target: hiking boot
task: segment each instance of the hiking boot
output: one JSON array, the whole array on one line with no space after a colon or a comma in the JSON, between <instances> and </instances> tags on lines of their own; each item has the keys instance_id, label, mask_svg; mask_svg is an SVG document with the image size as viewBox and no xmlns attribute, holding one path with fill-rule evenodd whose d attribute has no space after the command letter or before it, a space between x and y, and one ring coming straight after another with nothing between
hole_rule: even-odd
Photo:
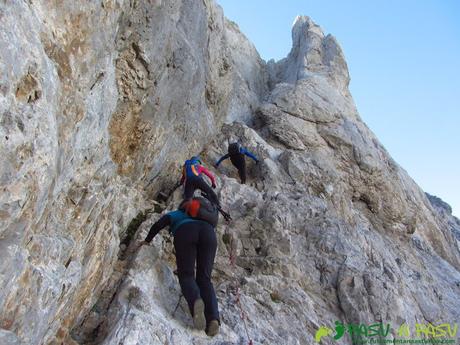
<instances>
[{"instance_id":1,"label":"hiking boot","mask_svg":"<svg viewBox=\"0 0 460 345\"><path fill-rule=\"evenodd\" d=\"M219 324L218 320L211 320L207 328L206 333L208 336L212 337L218 334L219 330Z\"/></svg>"},{"instance_id":2,"label":"hiking boot","mask_svg":"<svg viewBox=\"0 0 460 345\"><path fill-rule=\"evenodd\" d=\"M199 298L194 302L193 313L193 322L196 329L201 330L205 330L206 326L206 321L204 313L205 306L203 300Z\"/></svg>"}]
</instances>

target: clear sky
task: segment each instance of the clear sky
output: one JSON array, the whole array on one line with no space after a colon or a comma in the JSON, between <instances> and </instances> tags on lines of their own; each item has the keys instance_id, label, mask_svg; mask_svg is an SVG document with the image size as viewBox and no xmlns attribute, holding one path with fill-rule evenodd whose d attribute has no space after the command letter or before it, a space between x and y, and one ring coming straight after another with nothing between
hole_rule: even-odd
<instances>
[{"instance_id":1,"label":"clear sky","mask_svg":"<svg viewBox=\"0 0 460 345\"><path fill-rule=\"evenodd\" d=\"M460 217L460 1L456 0L287 0L279 1L259 0L217 0L227 17L237 23L242 31L254 44L263 58L279 60L287 55L291 47L291 28L296 15L308 15L327 32L336 37L345 54L351 77L350 88L361 116L394 158L426 192L439 196L453 207L453 214Z\"/></svg>"}]
</instances>

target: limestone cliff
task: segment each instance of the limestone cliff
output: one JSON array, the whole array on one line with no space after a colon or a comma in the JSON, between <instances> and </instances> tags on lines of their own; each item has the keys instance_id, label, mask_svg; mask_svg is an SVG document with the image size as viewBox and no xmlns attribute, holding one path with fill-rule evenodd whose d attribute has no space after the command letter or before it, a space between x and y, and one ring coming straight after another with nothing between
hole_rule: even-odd
<instances>
[{"instance_id":1,"label":"limestone cliff","mask_svg":"<svg viewBox=\"0 0 460 345\"><path fill-rule=\"evenodd\" d=\"M429 322L456 322L460 317L460 268L459 223L442 203L426 196L404 171L396 164L360 118L348 89L349 75L342 51L333 36L327 36L307 17L298 17L293 27L293 48L282 61L264 63L253 46L213 1L162 0L45 1L7 1L0 4L0 152L3 158L0 170L0 344L247 344L247 335L236 300L238 295L245 307L247 332L255 344L311 344L319 325L333 326L333 321L402 323ZM238 138L263 160L250 170L250 183L240 186L233 169L226 163L220 168L218 189L223 204L235 221L218 226L219 246L214 278L222 315L222 333L213 339L190 329L191 322L181 301L175 311L180 294L175 276L171 241L166 232L135 254L129 251L164 210L176 207L181 193L174 189L183 159L199 152L210 167L232 138ZM323 344L341 343L324 338Z\"/></svg>"}]
</instances>

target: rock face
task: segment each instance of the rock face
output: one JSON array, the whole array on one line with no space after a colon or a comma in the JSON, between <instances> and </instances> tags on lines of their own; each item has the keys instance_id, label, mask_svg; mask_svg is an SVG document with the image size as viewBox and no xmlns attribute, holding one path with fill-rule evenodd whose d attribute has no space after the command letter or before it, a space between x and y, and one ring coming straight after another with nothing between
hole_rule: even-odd
<instances>
[{"instance_id":1,"label":"rock face","mask_svg":"<svg viewBox=\"0 0 460 345\"><path fill-rule=\"evenodd\" d=\"M110 277L117 258L118 245L129 222L157 192L170 188L176 179L180 162L193 152L200 151L205 143L215 135L227 116L246 119L258 105L266 87L267 74L256 51L233 26L227 24L220 9L211 4L193 1L183 2L91 1L83 5L70 0L57 3L15 1L0 5L1 29L0 83L1 153L4 158L1 168L0 328L14 331L26 344L37 344L65 338L71 326L90 309Z\"/></svg>"},{"instance_id":2,"label":"rock face","mask_svg":"<svg viewBox=\"0 0 460 345\"><path fill-rule=\"evenodd\" d=\"M426 195L432 206L441 220L442 226L446 228L450 228L458 242L460 240L460 220L452 215L452 210L450 206L445 202L439 198L430 194L426 193Z\"/></svg>"},{"instance_id":3,"label":"rock face","mask_svg":"<svg viewBox=\"0 0 460 345\"><path fill-rule=\"evenodd\" d=\"M311 344L319 326L333 327L333 321L402 324L454 322L460 318L460 271L459 223L443 204L426 195L396 163L360 119L348 89L349 77L345 59L334 37L325 35L308 17L298 17L293 27L293 48L286 59L266 64L234 24L225 19L221 9L211 1L174 0L170 1L88 1L83 4L67 0L56 3L11 1L0 5L0 124L2 164L0 168L0 338L1 344L240 344L252 339L255 344ZM209 167L235 137L260 157L262 163L249 169L249 183L241 186L231 165L225 162L218 173L220 201L235 219L218 227L219 246L214 278L222 316L222 332L212 340L193 330L173 272L175 268L171 240L165 232L150 245L132 253L135 241L144 237L148 229L165 209L174 209L180 200L180 190L174 190L182 160L198 152ZM346 337L338 342L324 337L322 344L348 342ZM246 316L243 323L237 298Z\"/></svg>"}]
</instances>

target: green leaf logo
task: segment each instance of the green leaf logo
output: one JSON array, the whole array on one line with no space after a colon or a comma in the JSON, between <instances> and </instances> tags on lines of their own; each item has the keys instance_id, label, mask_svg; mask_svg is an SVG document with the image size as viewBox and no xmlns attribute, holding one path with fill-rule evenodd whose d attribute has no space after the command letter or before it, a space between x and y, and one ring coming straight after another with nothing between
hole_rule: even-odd
<instances>
[{"instance_id":1,"label":"green leaf logo","mask_svg":"<svg viewBox=\"0 0 460 345\"><path fill-rule=\"evenodd\" d=\"M321 337L325 336L329 336L333 334L333 330L325 326L321 326L316 332L315 337L315 341L318 343L320 343Z\"/></svg>"}]
</instances>

